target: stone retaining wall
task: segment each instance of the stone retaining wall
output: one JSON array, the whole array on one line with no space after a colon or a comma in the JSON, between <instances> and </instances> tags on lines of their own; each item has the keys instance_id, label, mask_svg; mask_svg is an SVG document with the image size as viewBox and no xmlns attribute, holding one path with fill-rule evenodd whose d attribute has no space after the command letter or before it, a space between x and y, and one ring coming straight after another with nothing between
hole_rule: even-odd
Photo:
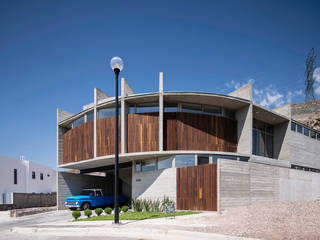
<instances>
[{"instance_id":1,"label":"stone retaining wall","mask_svg":"<svg viewBox=\"0 0 320 240\"><path fill-rule=\"evenodd\" d=\"M56 194L57 193L13 193L13 202L14 208L18 208L16 209L22 208L41 207L45 207L56 206L57 199Z\"/></svg>"}]
</instances>

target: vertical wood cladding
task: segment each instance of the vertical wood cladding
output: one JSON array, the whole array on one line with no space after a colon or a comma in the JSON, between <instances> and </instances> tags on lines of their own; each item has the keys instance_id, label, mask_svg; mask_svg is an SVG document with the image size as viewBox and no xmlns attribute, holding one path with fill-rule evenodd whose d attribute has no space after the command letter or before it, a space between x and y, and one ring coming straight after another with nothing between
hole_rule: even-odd
<instances>
[{"instance_id":1,"label":"vertical wood cladding","mask_svg":"<svg viewBox=\"0 0 320 240\"><path fill-rule=\"evenodd\" d=\"M100 156L111 155L115 153L115 117L107 117L109 118L97 119L97 156ZM121 130L120 115L119 117L119 132L118 136L119 140L119 151L121 148L121 137L120 128Z\"/></svg>"},{"instance_id":2,"label":"vertical wood cladding","mask_svg":"<svg viewBox=\"0 0 320 240\"><path fill-rule=\"evenodd\" d=\"M139 152L158 151L159 147L159 113L142 113L140 114L128 114L128 125L127 123L128 131L127 130L128 137L128 152Z\"/></svg>"},{"instance_id":3,"label":"vertical wood cladding","mask_svg":"<svg viewBox=\"0 0 320 240\"><path fill-rule=\"evenodd\" d=\"M177 173L176 177L177 189L177 209L182 210L204 210L217 211L217 164L207 164L205 165L195 166L180 168L176 169Z\"/></svg>"},{"instance_id":4,"label":"vertical wood cladding","mask_svg":"<svg viewBox=\"0 0 320 240\"><path fill-rule=\"evenodd\" d=\"M74 162L86 159L90 159L93 158L93 121L91 121L80 125L70 130L63 135L63 164L67 163Z\"/></svg>"},{"instance_id":5,"label":"vertical wood cladding","mask_svg":"<svg viewBox=\"0 0 320 240\"><path fill-rule=\"evenodd\" d=\"M237 124L235 120L222 117L200 114L177 112L179 113L164 113L164 150L194 150L215 151L236 152L237 148Z\"/></svg>"}]
</instances>

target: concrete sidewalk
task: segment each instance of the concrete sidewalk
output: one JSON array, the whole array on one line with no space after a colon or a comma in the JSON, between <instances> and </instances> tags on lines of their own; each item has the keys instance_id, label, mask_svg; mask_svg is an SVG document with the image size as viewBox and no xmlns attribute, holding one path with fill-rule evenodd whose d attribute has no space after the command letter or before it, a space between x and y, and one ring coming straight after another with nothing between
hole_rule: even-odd
<instances>
[{"instance_id":1,"label":"concrete sidewalk","mask_svg":"<svg viewBox=\"0 0 320 240\"><path fill-rule=\"evenodd\" d=\"M69 221L64 220L53 223L44 223L20 227L15 227L10 229L10 232L14 234L26 234L46 237L47 236L54 236L58 237L66 236L99 237L103 236L110 237L118 237L140 239L163 239L200 240L204 239L231 240L250 239L205 232L200 231L205 227L213 224L214 223L202 224L197 224L197 216L210 216L217 213L202 213L198 215L191 215L181 216L174 218L164 218L136 221L122 221L120 225L115 225L110 221L92 221L74 222L70 219Z\"/></svg>"}]
</instances>

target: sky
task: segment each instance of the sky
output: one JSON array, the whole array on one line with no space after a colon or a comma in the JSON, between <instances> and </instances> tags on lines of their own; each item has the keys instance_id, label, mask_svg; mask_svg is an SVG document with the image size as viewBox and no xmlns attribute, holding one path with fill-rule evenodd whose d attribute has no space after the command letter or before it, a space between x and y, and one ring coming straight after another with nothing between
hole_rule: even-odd
<instances>
[{"instance_id":1,"label":"sky","mask_svg":"<svg viewBox=\"0 0 320 240\"><path fill-rule=\"evenodd\" d=\"M300 102L304 101L304 76L306 56L312 47L316 50L318 66L320 57L320 20L320 1L265 1L261 0L205 1L186 0L182 1L138 1L118 1L46 0L30 1L0 0L0 99L1 103L0 124L0 155L19 158L22 154L28 160L56 167L56 112L58 107L72 113L80 112L83 105L93 102L93 88L100 88L110 96L114 96L114 76L108 63L113 56L121 56L124 61L124 69L121 73L121 77L125 77L133 89L135 93L154 92L158 90L158 76L160 71L164 72L164 91L200 91L226 94L249 82L253 83L253 93L255 102L269 108L277 107L283 104ZM315 75L316 82L315 89L318 99L320 95L320 68Z\"/></svg>"}]
</instances>

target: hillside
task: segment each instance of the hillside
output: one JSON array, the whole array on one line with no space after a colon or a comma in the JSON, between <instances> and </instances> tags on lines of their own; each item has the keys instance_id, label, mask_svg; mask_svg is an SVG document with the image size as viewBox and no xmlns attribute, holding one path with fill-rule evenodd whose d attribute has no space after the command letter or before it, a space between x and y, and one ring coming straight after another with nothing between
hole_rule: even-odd
<instances>
[{"instance_id":1,"label":"hillside","mask_svg":"<svg viewBox=\"0 0 320 240\"><path fill-rule=\"evenodd\" d=\"M320 131L320 100L316 100L314 101L304 102L296 104L292 104L291 107L292 114L292 118L309 126Z\"/></svg>"}]
</instances>

